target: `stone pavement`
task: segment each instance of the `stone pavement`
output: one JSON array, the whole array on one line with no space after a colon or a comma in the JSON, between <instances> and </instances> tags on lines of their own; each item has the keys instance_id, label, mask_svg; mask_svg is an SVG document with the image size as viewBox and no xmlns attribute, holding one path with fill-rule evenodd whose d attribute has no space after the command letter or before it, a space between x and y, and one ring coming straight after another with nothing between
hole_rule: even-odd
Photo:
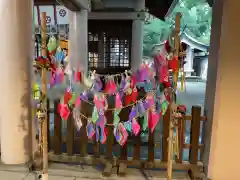
<instances>
[{"instance_id":1,"label":"stone pavement","mask_svg":"<svg viewBox=\"0 0 240 180\"><path fill-rule=\"evenodd\" d=\"M106 179L111 180L120 180L126 178L133 180L164 180L166 179L166 175L167 174L162 171L157 170L153 171L147 170L142 171L137 169L128 168L126 177L122 178L117 176L116 173L116 169L113 170L113 174L112 176L108 178L104 178L101 174L102 170L97 169L90 166L81 165L72 165L72 166L61 164L51 164L49 167L49 180L102 180ZM37 173L32 172L30 173L26 167L0 165L0 179L3 180L38 180L37 175ZM174 180L191 180L188 177L187 173L181 172L176 172L178 173L174 173Z\"/></svg>"}]
</instances>

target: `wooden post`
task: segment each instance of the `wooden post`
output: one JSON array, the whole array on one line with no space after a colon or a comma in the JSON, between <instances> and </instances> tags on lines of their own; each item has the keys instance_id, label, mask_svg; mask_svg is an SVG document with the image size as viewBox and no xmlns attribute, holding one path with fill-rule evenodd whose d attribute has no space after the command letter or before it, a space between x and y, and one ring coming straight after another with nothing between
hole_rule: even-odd
<instances>
[{"instance_id":1,"label":"wooden post","mask_svg":"<svg viewBox=\"0 0 240 180\"><path fill-rule=\"evenodd\" d=\"M177 57L178 59L179 55L180 39L180 35L179 37L180 31L180 25L181 13L177 13L176 15L175 24L175 28L174 43L174 57ZM173 72L174 89L176 92L177 88L177 84L178 80L179 68L177 71Z\"/></svg>"},{"instance_id":2,"label":"wooden post","mask_svg":"<svg viewBox=\"0 0 240 180\"><path fill-rule=\"evenodd\" d=\"M43 165L42 176L42 180L48 180L48 141L47 137L48 137L47 131L48 133L47 117L45 116L42 123L42 139ZM42 44L42 52L41 50L42 56L46 57L47 55L47 45L46 38L47 40L46 29L46 12L42 12L41 28ZM46 93L47 89L46 76L46 68L42 68L42 90L43 102L42 102L44 110L45 110L47 104Z\"/></svg>"},{"instance_id":3,"label":"wooden post","mask_svg":"<svg viewBox=\"0 0 240 180\"><path fill-rule=\"evenodd\" d=\"M172 180L172 173L173 155L173 143L174 130L175 126L173 121L174 121L172 114L175 102L174 103L173 93L176 92L177 88L178 77L179 69L177 71L173 72L173 86L174 92L170 92L172 97L171 100L170 107L169 105L170 111L170 118L169 129L168 148L168 165L167 172L168 176L167 178L168 180ZM176 14L175 26L174 45L174 57L179 57L179 51L180 39L179 35L180 31L180 22L181 14L179 13Z\"/></svg>"}]
</instances>

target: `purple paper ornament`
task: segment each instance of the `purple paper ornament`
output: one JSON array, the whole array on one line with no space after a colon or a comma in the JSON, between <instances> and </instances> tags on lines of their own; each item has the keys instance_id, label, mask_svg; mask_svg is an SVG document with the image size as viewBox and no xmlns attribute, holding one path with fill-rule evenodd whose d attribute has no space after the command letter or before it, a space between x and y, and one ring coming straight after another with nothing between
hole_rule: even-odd
<instances>
[{"instance_id":1,"label":"purple paper ornament","mask_svg":"<svg viewBox=\"0 0 240 180\"><path fill-rule=\"evenodd\" d=\"M87 128L87 135L90 140L94 135L95 133L94 128L92 123L88 123Z\"/></svg>"},{"instance_id":2,"label":"purple paper ornament","mask_svg":"<svg viewBox=\"0 0 240 180\"><path fill-rule=\"evenodd\" d=\"M122 77L120 85L120 89L121 91L125 88L126 84L126 78L124 77Z\"/></svg>"},{"instance_id":3,"label":"purple paper ornament","mask_svg":"<svg viewBox=\"0 0 240 180\"><path fill-rule=\"evenodd\" d=\"M136 107L132 107L132 109L129 115L129 121L130 121L137 116L137 112Z\"/></svg>"},{"instance_id":4,"label":"purple paper ornament","mask_svg":"<svg viewBox=\"0 0 240 180\"><path fill-rule=\"evenodd\" d=\"M88 99L87 92L85 91L80 95L80 99L84 101L87 101Z\"/></svg>"},{"instance_id":5,"label":"purple paper ornament","mask_svg":"<svg viewBox=\"0 0 240 180\"><path fill-rule=\"evenodd\" d=\"M117 127L115 127L114 130L114 135L117 142L119 142L121 138L120 135L120 133Z\"/></svg>"},{"instance_id":6,"label":"purple paper ornament","mask_svg":"<svg viewBox=\"0 0 240 180\"><path fill-rule=\"evenodd\" d=\"M141 101L137 103L136 106L137 110L139 115L141 116L145 113L146 109L145 109L142 101Z\"/></svg>"},{"instance_id":7,"label":"purple paper ornament","mask_svg":"<svg viewBox=\"0 0 240 180\"><path fill-rule=\"evenodd\" d=\"M150 107L147 101L144 101L143 104L145 110L146 110Z\"/></svg>"}]
</instances>

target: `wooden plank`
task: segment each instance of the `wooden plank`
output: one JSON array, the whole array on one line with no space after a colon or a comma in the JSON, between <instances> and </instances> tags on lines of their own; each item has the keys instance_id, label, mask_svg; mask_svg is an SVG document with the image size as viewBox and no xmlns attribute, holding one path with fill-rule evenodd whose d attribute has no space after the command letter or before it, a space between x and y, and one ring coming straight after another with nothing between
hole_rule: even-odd
<instances>
[{"instance_id":1,"label":"wooden plank","mask_svg":"<svg viewBox=\"0 0 240 180\"><path fill-rule=\"evenodd\" d=\"M120 121L123 122L128 120L129 119L129 115L131 111L132 107L133 106L130 106L126 108L123 108L119 114ZM128 158L127 149L128 145L127 141L124 145L124 146L121 147L120 152L120 158L118 159L123 160L127 160ZM126 172L127 166L125 163L120 163L118 169L118 174L121 178L122 177L126 176ZM123 106L126 106L125 102L123 102Z\"/></svg>"},{"instance_id":2,"label":"wooden plank","mask_svg":"<svg viewBox=\"0 0 240 180\"><path fill-rule=\"evenodd\" d=\"M168 143L169 131L170 115L170 108L168 108L165 115L163 117L163 141L162 139L163 143L163 148L162 153L163 161L166 162L168 161Z\"/></svg>"},{"instance_id":3,"label":"wooden plank","mask_svg":"<svg viewBox=\"0 0 240 180\"><path fill-rule=\"evenodd\" d=\"M82 101L81 106L81 111L80 109L81 114L85 115L81 118L82 122L82 126L80 130L80 138L81 136L80 143L80 155L83 157L87 155L87 144L88 140L87 133L86 127L87 128L88 119L85 118L87 117L91 117L92 112L93 108L93 104L92 106L89 102Z\"/></svg>"},{"instance_id":4,"label":"wooden plank","mask_svg":"<svg viewBox=\"0 0 240 180\"><path fill-rule=\"evenodd\" d=\"M66 140L67 154L68 156L72 156L73 154L73 150L74 134L74 124L73 120L72 113L71 113L67 121L67 142Z\"/></svg>"},{"instance_id":5,"label":"wooden plank","mask_svg":"<svg viewBox=\"0 0 240 180\"><path fill-rule=\"evenodd\" d=\"M178 138L179 142L179 156L177 161L180 163L182 162L183 157L183 153L185 141L185 125L186 123L185 118L182 118L182 119L178 121L178 128L177 126L178 130L178 134L179 140Z\"/></svg>"},{"instance_id":6,"label":"wooden plank","mask_svg":"<svg viewBox=\"0 0 240 180\"><path fill-rule=\"evenodd\" d=\"M154 148L155 150L154 145L155 147L154 141L154 137L155 129L152 133L150 128L149 127L148 132L149 130L148 145L148 162L152 163L154 160Z\"/></svg>"},{"instance_id":7,"label":"wooden plank","mask_svg":"<svg viewBox=\"0 0 240 180\"><path fill-rule=\"evenodd\" d=\"M100 157L100 142L96 141L96 134L95 134L93 147L94 155L96 158Z\"/></svg>"},{"instance_id":8,"label":"wooden plank","mask_svg":"<svg viewBox=\"0 0 240 180\"><path fill-rule=\"evenodd\" d=\"M47 134L48 146L48 150L49 152L51 147L50 138L50 112L49 114L50 104L49 99L47 99Z\"/></svg>"},{"instance_id":9,"label":"wooden plank","mask_svg":"<svg viewBox=\"0 0 240 180\"><path fill-rule=\"evenodd\" d=\"M107 137L106 148L105 157L106 155L107 163L105 165L104 170L102 174L104 174L102 175L108 177L110 176L112 172L112 168L113 152L114 137L113 128L113 119L114 117L113 112L112 110L108 110L105 112L105 116L107 120ZM111 100L109 99L112 97L107 97L108 104L108 108L111 109L115 108L115 101L114 103L110 103Z\"/></svg>"},{"instance_id":10,"label":"wooden plank","mask_svg":"<svg viewBox=\"0 0 240 180\"><path fill-rule=\"evenodd\" d=\"M75 155L71 157L70 158L67 154L55 155L55 154L50 152L49 155L49 160L54 162L69 163L78 163L82 161L83 161L88 165L94 165L94 161L97 159L93 156L89 155L85 157L81 157L80 155ZM203 166L204 165L200 162L194 165L189 163L190 162L183 161L182 163L178 163L174 162L173 165L173 170L184 170L188 171L189 169L193 169L196 167L202 168ZM128 164L126 165L138 168L147 167L145 166L149 163L147 161L143 160L138 161L126 160L120 160L112 159L114 160L113 164L119 165L121 163ZM159 160L155 160L153 164L153 168L166 169L167 167L167 163ZM108 162L110 166L110 168L112 163L109 163L109 161L106 161L104 156L99 157L101 158L97 158L98 163L106 165Z\"/></svg>"},{"instance_id":11,"label":"wooden plank","mask_svg":"<svg viewBox=\"0 0 240 180\"><path fill-rule=\"evenodd\" d=\"M113 156L113 147L114 141L113 124L113 111L111 110L107 110L105 113L105 116L107 120L107 132L108 132L106 148L106 158L110 161L112 160ZM110 97L107 97L109 107L108 105L108 107L109 109L113 109L115 105L115 103L110 103Z\"/></svg>"},{"instance_id":12,"label":"wooden plank","mask_svg":"<svg viewBox=\"0 0 240 180\"><path fill-rule=\"evenodd\" d=\"M134 143L133 141L134 145L134 149L135 147L134 152L133 159L136 160L140 160L141 145L141 136L142 126L141 127L141 129L139 134L134 138ZM139 118L138 121L140 125L142 125L142 120L142 118Z\"/></svg>"},{"instance_id":13,"label":"wooden plank","mask_svg":"<svg viewBox=\"0 0 240 180\"><path fill-rule=\"evenodd\" d=\"M185 120L190 120L191 121L192 120L192 116L190 115L186 115L185 118ZM207 117L205 116L201 116L200 119L202 121L206 121L207 119Z\"/></svg>"},{"instance_id":14,"label":"wooden plank","mask_svg":"<svg viewBox=\"0 0 240 180\"><path fill-rule=\"evenodd\" d=\"M202 168L199 167L195 167L195 166L191 168L188 170L189 177L193 180L203 180L204 179L203 174L204 173L201 173L200 169Z\"/></svg>"},{"instance_id":15,"label":"wooden plank","mask_svg":"<svg viewBox=\"0 0 240 180\"><path fill-rule=\"evenodd\" d=\"M60 102L60 100L56 100L55 102L54 100L54 140L53 147L54 153L58 155L59 154L61 154L61 143L62 135L61 131L62 127L61 118L58 111L58 106Z\"/></svg>"},{"instance_id":16,"label":"wooden plank","mask_svg":"<svg viewBox=\"0 0 240 180\"><path fill-rule=\"evenodd\" d=\"M133 159L137 161L140 160L141 146L141 136L143 121L143 119L145 118L142 117L138 118L138 121L140 125L140 133L133 139L134 141L134 145L135 149L134 152ZM146 92L145 94L144 90L138 89L139 95L137 99L138 101L142 99L146 96Z\"/></svg>"},{"instance_id":17,"label":"wooden plank","mask_svg":"<svg viewBox=\"0 0 240 180\"><path fill-rule=\"evenodd\" d=\"M189 162L192 164L196 164L198 160L198 151L200 131L201 112L201 107L199 106L193 106L192 109L192 119L191 123L190 140L190 145L189 158Z\"/></svg>"}]
</instances>

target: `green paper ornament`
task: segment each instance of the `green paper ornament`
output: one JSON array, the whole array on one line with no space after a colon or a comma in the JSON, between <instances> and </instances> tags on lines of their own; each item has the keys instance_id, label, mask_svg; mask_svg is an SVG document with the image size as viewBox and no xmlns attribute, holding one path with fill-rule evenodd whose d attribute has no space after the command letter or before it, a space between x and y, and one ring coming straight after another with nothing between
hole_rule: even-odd
<instances>
[{"instance_id":1,"label":"green paper ornament","mask_svg":"<svg viewBox=\"0 0 240 180\"><path fill-rule=\"evenodd\" d=\"M98 112L96 106L95 106L92 113L92 118L91 118L93 123L96 123L99 117Z\"/></svg>"},{"instance_id":2,"label":"green paper ornament","mask_svg":"<svg viewBox=\"0 0 240 180\"><path fill-rule=\"evenodd\" d=\"M148 110L144 115L142 127L142 130L145 131L148 127Z\"/></svg>"},{"instance_id":3,"label":"green paper ornament","mask_svg":"<svg viewBox=\"0 0 240 180\"><path fill-rule=\"evenodd\" d=\"M53 36L52 35L49 39L47 46L49 52L51 52L57 49L57 41L55 37Z\"/></svg>"},{"instance_id":4,"label":"green paper ornament","mask_svg":"<svg viewBox=\"0 0 240 180\"><path fill-rule=\"evenodd\" d=\"M68 103L70 107L71 106L75 103L77 97L76 93L73 93L71 98Z\"/></svg>"},{"instance_id":5,"label":"green paper ornament","mask_svg":"<svg viewBox=\"0 0 240 180\"><path fill-rule=\"evenodd\" d=\"M114 112L114 120L113 121L115 126L119 123L120 119L119 117L119 113L116 109Z\"/></svg>"},{"instance_id":6,"label":"green paper ornament","mask_svg":"<svg viewBox=\"0 0 240 180\"><path fill-rule=\"evenodd\" d=\"M168 102L167 101L163 101L161 106L162 114L163 116L166 112L168 107Z\"/></svg>"}]
</instances>

